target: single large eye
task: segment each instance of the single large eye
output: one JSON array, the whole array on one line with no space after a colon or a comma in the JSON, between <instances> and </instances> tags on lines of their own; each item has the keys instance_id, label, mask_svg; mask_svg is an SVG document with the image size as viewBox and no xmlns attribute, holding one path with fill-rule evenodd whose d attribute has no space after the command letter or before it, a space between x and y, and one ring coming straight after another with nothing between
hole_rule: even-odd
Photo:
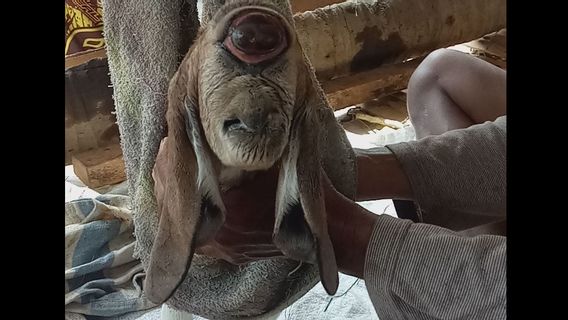
<instances>
[{"instance_id":1,"label":"single large eye","mask_svg":"<svg viewBox=\"0 0 568 320\"><path fill-rule=\"evenodd\" d=\"M287 41L286 30L281 20L272 15L258 11L250 11L242 14L233 20L224 41L226 48L235 56L240 60L246 63L253 64L259 63L276 57L286 49L288 45Z\"/></svg>"}]
</instances>

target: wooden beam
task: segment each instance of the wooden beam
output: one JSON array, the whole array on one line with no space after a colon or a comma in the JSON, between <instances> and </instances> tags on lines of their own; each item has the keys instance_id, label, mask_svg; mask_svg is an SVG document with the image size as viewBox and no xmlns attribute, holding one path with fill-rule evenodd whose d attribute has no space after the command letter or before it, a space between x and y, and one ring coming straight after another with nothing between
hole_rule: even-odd
<instances>
[{"instance_id":1,"label":"wooden beam","mask_svg":"<svg viewBox=\"0 0 568 320\"><path fill-rule=\"evenodd\" d=\"M405 89L412 74L422 60L421 58L393 65L389 65L347 76L323 82L322 87L330 103L334 110L341 109L353 105L361 103Z\"/></svg>"}]
</instances>

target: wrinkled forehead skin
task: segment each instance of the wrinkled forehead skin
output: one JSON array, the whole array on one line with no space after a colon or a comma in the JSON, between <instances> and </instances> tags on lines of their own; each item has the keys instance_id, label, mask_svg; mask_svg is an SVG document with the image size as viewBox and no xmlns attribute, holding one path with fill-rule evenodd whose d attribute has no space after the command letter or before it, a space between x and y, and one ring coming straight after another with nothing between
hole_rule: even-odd
<instances>
[{"instance_id":1,"label":"wrinkled forehead skin","mask_svg":"<svg viewBox=\"0 0 568 320\"><path fill-rule=\"evenodd\" d=\"M202 25L207 25L211 19L215 20L219 16L224 16L227 12L240 7L247 6L258 6L275 10L287 19L290 24L293 25L293 16L290 5L288 0L274 0L270 1L264 0L204 0L203 2Z\"/></svg>"}]
</instances>

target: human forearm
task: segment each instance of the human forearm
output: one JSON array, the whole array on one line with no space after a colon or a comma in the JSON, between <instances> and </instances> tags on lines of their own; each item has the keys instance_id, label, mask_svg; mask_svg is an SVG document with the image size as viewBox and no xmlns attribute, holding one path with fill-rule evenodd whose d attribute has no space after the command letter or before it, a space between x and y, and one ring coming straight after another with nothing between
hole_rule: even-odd
<instances>
[{"instance_id":1,"label":"human forearm","mask_svg":"<svg viewBox=\"0 0 568 320\"><path fill-rule=\"evenodd\" d=\"M365 150L359 149L355 150L357 158L358 178L357 200L362 201L378 199L403 199L407 200L412 199L412 191L408 179L396 157L389 149L383 147Z\"/></svg>"}]
</instances>

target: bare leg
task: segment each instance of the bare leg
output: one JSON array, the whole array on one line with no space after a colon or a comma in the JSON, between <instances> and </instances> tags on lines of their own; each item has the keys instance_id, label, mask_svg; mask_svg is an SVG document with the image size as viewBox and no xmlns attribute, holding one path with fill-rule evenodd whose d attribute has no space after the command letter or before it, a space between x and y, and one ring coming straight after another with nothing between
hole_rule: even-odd
<instances>
[{"instance_id":1,"label":"bare leg","mask_svg":"<svg viewBox=\"0 0 568 320\"><path fill-rule=\"evenodd\" d=\"M431 53L416 70L409 81L407 102L410 119L415 128L418 139L430 135L437 135L453 129L464 128L487 121L492 121L506 113L506 75L505 71L482 60L463 53L447 49L440 49Z\"/></svg>"},{"instance_id":2,"label":"bare leg","mask_svg":"<svg viewBox=\"0 0 568 320\"><path fill-rule=\"evenodd\" d=\"M450 130L469 127L471 125L493 120L506 113L506 72L484 61L460 52L446 49L441 49L433 52L420 64L409 80L407 102L410 119L414 126L418 139L431 135L438 135ZM393 203L400 218L410 219L416 222L419 220L413 201L394 199Z\"/></svg>"}]
</instances>

